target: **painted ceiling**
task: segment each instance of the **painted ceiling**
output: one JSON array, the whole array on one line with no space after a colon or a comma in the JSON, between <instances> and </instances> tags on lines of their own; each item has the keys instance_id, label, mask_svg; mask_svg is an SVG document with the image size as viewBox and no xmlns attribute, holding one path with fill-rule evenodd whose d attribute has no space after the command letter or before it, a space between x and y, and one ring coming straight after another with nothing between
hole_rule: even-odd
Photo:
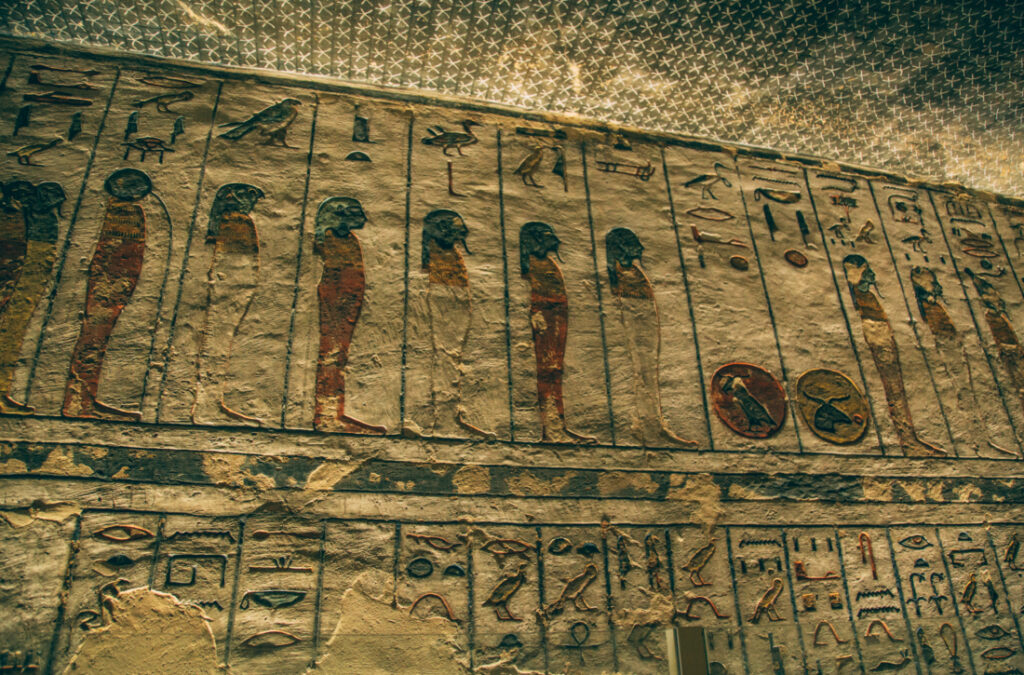
<instances>
[{"instance_id":1,"label":"painted ceiling","mask_svg":"<svg viewBox=\"0 0 1024 675\"><path fill-rule=\"evenodd\" d=\"M958 181L972 187L1024 197L1024 0L1001 2L922 2L918 0L790 0L782 3L763 0L383 0L8 0L0 4L0 32L210 63L332 76L382 86L407 87L545 111L575 114L662 131L677 132L857 163L929 179Z\"/></svg>"}]
</instances>

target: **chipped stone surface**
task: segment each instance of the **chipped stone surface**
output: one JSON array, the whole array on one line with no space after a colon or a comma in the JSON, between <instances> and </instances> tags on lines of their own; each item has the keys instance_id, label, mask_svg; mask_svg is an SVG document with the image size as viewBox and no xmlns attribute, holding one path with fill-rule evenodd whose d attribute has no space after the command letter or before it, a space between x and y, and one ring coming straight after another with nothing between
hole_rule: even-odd
<instances>
[{"instance_id":1,"label":"chipped stone surface","mask_svg":"<svg viewBox=\"0 0 1024 675\"><path fill-rule=\"evenodd\" d=\"M181 672L198 673L218 673L213 636L200 610L194 606L179 603L172 595L140 588L123 592L112 600L109 610L110 622L89 632L65 669L65 673L94 672L117 673L164 673L171 664Z\"/></svg>"}]
</instances>

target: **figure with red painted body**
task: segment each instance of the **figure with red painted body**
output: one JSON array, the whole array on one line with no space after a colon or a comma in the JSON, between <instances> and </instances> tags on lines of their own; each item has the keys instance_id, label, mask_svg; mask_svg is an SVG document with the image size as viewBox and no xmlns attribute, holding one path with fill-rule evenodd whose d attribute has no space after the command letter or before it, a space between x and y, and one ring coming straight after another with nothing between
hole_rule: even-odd
<instances>
[{"instance_id":1,"label":"figure with red painted body","mask_svg":"<svg viewBox=\"0 0 1024 675\"><path fill-rule=\"evenodd\" d=\"M146 249L146 212L141 201L152 193L152 182L146 174L136 169L125 168L116 171L106 180L104 187L109 196L100 234L90 266L82 328L72 356L62 411L63 416L139 421L141 413L118 408L100 401L97 397L103 362L110 337L121 314L134 292L142 270Z\"/></svg>"},{"instance_id":2,"label":"figure with red painted body","mask_svg":"<svg viewBox=\"0 0 1024 675\"><path fill-rule=\"evenodd\" d=\"M536 361L539 413L542 430L542 440L549 442L578 444L583 443L595 443L596 439L569 430L566 425L563 392L563 380L566 344L568 332L569 305L562 273L557 262L560 241L550 226L537 221L524 224L520 232L520 260L521 274L530 284L531 294L530 317Z\"/></svg>"},{"instance_id":3,"label":"figure with red painted body","mask_svg":"<svg viewBox=\"0 0 1024 675\"><path fill-rule=\"evenodd\" d=\"M326 199L319 207L316 218L314 251L323 259L323 272L318 286L320 342L316 378L314 428L321 431L382 434L386 431L384 427L368 424L345 414L345 373L351 341L359 320L365 293L365 274L361 245L354 231L364 227L367 219L360 202L355 199L341 196Z\"/></svg>"},{"instance_id":4,"label":"figure with red painted body","mask_svg":"<svg viewBox=\"0 0 1024 675\"><path fill-rule=\"evenodd\" d=\"M13 398L10 392L27 327L50 280L55 260L60 208L66 198L63 188L55 182L44 182L34 187L29 181L15 179L2 184L0 203L0 412L12 414L29 414L35 411L32 407Z\"/></svg>"}]
</instances>

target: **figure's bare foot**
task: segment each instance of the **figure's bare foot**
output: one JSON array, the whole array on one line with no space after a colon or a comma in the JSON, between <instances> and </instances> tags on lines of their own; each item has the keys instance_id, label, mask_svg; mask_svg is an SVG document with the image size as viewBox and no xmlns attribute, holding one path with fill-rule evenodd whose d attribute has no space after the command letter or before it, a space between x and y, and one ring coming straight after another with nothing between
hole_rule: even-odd
<instances>
[{"instance_id":1,"label":"figure's bare foot","mask_svg":"<svg viewBox=\"0 0 1024 675\"><path fill-rule=\"evenodd\" d=\"M220 408L223 413L237 420L257 425L258 426L262 426L263 422L258 418L252 416L246 415L227 406L222 397L220 398Z\"/></svg>"},{"instance_id":2,"label":"figure's bare foot","mask_svg":"<svg viewBox=\"0 0 1024 675\"><path fill-rule=\"evenodd\" d=\"M346 415L342 415L339 420L344 427L344 430L353 433L360 433L374 435L383 435L387 432L385 426L372 425Z\"/></svg>"},{"instance_id":3,"label":"figure's bare foot","mask_svg":"<svg viewBox=\"0 0 1024 675\"><path fill-rule=\"evenodd\" d=\"M1009 450L998 445L994 443L990 440L987 440L987 445L997 452L1020 459L1020 455L1016 452ZM980 455L980 451L978 454Z\"/></svg>"},{"instance_id":4,"label":"figure's bare foot","mask_svg":"<svg viewBox=\"0 0 1024 675\"><path fill-rule=\"evenodd\" d=\"M593 437L583 435L572 431L563 425L559 428L551 429L544 429L542 436L544 442L565 444L586 445L597 444L597 439Z\"/></svg>"},{"instance_id":5,"label":"figure's bare foot","mask_svg":"<svg viewBox=\"0 0 1024 675\"><path fill-rule=\"evenodd\" d=\"M0 398L0 413L20 415L29 415L35 413L35 408L26 404L23 404L13 399L10 395L5 393Z\"/></svg>"},{"instance_id":6,"label":"figure's bare foot","mask_svg":"<svg viewBox=\"0 0 1024 675\"><path fill-rule=\"evenodd\" d=\"M663 425L656 437L656 442L660 445L677 445L691 448L699 446L698 441L683 438Z\"/></svg>"},{"instance_id":7,"label":"figure's bare foot","mask_svg":"<svg viewBox=\"0 0 1024 675\"><path fill-rule=\"evenodd\" d=\"M467 420L465 415L466 411L460 407L457 412L455 422L461 427L466 430L479 435L488 440L496 440L496 434L485 430L472 424Z\"/></svg>"},{"instance_id":8,"label":"figure's bare foot","mask_svg":"<svg viewBox=\"0 0 1024 675\"><path fill-rule=\"evenodd\" d=\"M106 419L117 419L135 421L141 421L141 412L129 411L106 404L98 400L94 400L93 405L98 412Z\"/></svg>"},{"instance_id":9,"label":"figure's bare foot","mask_svg":"<svg viewBox=\"0 0 1024 675\"><path fill-rule=\"evenodd\" d=\"M906 456L919 457L944 457L949 455L946 451L934 445L919 438L915 433L909 439L904 439L901 443Z\"/></svg>"}]
</instances>

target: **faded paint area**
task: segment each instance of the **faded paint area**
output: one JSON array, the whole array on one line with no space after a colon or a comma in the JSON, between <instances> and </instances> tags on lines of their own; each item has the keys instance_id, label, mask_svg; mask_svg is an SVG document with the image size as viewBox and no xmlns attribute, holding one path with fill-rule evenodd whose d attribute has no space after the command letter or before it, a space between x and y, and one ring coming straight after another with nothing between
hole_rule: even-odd
<instances>
[{"instance_id":1,"label":"faded paint area","mask_svg":"<svg viewBox=\"0 0 1024 675\"><path fill-rule=\"evenodd\" d=\"M453 477L452 481L455 486L457 491L461 494L474 493L486 493L490 488L490 472L486 467L472 466L465 466L458 470Z\"/></svg>"},{"instance_id":2,"label":"faded paint area","mask_svg":"<svg viewBox=\"0 0 1024 675\"><path fill-rule=\"evenodd\" d=\"M343 593L339 601L340 618L315 669L307 672L344 673L381 673L469 672L463 662L464 655L457 643L459 628L445 618L433 617L418 618L410 615L413 598L398 598L398 607L391 607L393 579L382 572L368 571L357 578L353 586Z\"/></svg>"},{"instance_id":3,"label":"faded paint area","mask_svg":"<svg viewBox=\"0 0 1024 675\"><path fill-rule=\"evenodd\" d=\"M630 496L646 496L656 493L660 486L652 480L647 473L613 471L602 474L598 479L598 488L601 495L606 497L619 495Z\"/></svg>"},{"instance_id":4,"label":"faded paint area","mask_svg":"<svg viewBox=\"0 0 1024 675\"><path fill-rule=\"evenodd\" d=\"M117 598L111 598L112 606L111 618L108 624L87 633L81 646L66 668L64 673L98 673L142 675L175 672L200 674L221 672L217 664L214 637L201 610L195 606L181 603L172 595L142 588L122 592Z\"/></svg>"},{"instance_id":5,"label":"faded paint area","mask_svg":"<svg viewBox=\"0 0 1024 675\"><path fill-rule=\"evenodd\" d=\"M334 486L352 473L360 468L361 464L355 462L347 464L331 462L324 462L310 473L304 485L304 489L311 490L331 490Z\"/></svg>"},{"instance_id":6,"label":"faded paint area","mask_svg":"<svg viewBox=\"0 0 1024 675\"><path fill-rule=\"evenodd\" d=\"M508 490L514 494L523 496L549 494L557 494L565 488L573 478L573 472L568 472L561 476L546 480L529 471L525 471L507 480Z\"/></svg>"}]
</instances>

